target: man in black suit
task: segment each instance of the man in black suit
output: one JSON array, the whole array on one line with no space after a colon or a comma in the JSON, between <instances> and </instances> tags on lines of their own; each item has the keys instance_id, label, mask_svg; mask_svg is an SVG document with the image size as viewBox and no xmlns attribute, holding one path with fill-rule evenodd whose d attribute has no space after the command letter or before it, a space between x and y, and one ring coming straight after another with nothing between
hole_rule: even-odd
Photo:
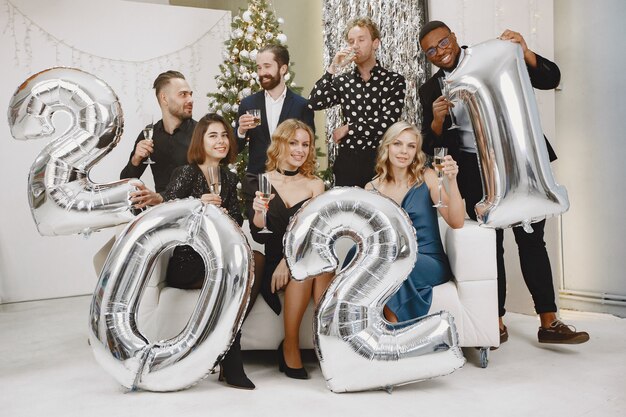
<instances>
[{"instance_id":1,"label":"man in black suit","mask_svg":"<svg viewBox=\"0 0 626 417\"><path fill-rule=\"evenodd\" d=\"M263 90L245 98L240 103L236 128L240 153L248 142L249 146L249 155L247 172L253 174L265 173L266 152L271 142L271 136L278 125L285 120L293 118L303 121L314 130L314 112L308 105L308 101L286 87L284 76L288 73L289 53L285 47L278 45L268 45L260 50L256 57L258 79ZM246 113L250 109L261 109L260 126L255 123L254 116Z\"/></svg>"},{"instance_id":2,"label":"man in black suit","mask_svg":"<svg viewBox=\"0 0 626 417\"><path fill-rule=\"evenodd\" d=\"M422 128L424 139L424 151L432 155L434 147L447 147L451 156L458 162L459 168L458 184L466 203L466 210L471 219L476 219L474 207L483 197L482 184L476 151L473 129L464 106L454 106L442 96L438 80L454 70L464 55L464 47L460 47L454 34L444 22L432 21L424 25L419 35L419 43L429 62L438 67L438 71L419 88L419 96L423 111ZM538 333L538 340L542 343L559 343L574 344L586 342L590 336L585 332L578 332L558 320L550 263L543 239L545 220L533 224L533 233L527 233L520 227L512 228L519 250L520 262L523 276L532 297L541 322ZM507 29L499 38L520 44L533 87L546 90L556 88L560 81L560 72L557 65L530 50L520 34ZM504 264L503 230L499 228L496 232L499 313L500 319L500 343L505 342L508 338L508 333L502 319L505 313L506 279ZM451 120L448 111L453 111L460 128L449 130ZM556 160L556 155L547 142L550 161Z\"/></svg>"}]
</instances>

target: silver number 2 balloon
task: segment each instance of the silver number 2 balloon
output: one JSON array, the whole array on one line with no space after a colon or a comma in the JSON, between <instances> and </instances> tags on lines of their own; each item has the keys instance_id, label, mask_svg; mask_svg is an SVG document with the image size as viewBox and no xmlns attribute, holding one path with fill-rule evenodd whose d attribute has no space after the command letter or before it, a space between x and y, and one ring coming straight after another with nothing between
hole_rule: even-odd
<instances>
[{"instance_id":1,"label":"silver number 2 balloon","mask_svg":"<svg viewBox=\"0 0 626 417\"><path fill-rule=\"evenodd\" d=\"M210 372L227 350L241 325L248 302L253 278L253 268L251 252L243 232L232 219L219 208L196 199L185 199L161 204L143 213L127 226L115 243L105 263L92 300L90 315L90 342L97 360L119 383L128 388L155 391L169 391L183 389L196 383ZM149 281L153 266L162 252L178 244L190 245L201 255L205 263L205 282L194 310L185 328L176 337L161 341L148 341L136 326L136 317L143 290Z\"/></svg>"},{"instance_id":2,"label":"silver number 2 balloon","mask_svg":"<svg viewBox=\"0 0 626 417\"><path fill-rule=\"evenodd\" d=\"M535 96L520 46L509 41L491 40L466 49L464 58L446 80L450 85L450 94L459 96L465 104L473 126L481 169L484 197L475 207L479 222L489 227L500 228L523 225L526 231L531 231L529 224L568 211L569 205L566 188L555 182L541 125Z\"/></svg>"},{"instance_id":3,"label":"silver number 2 balloon","mask_svg":"<svg viewBox=\"0 0 626 417\"><path fill-rule=\"evenodd\" d=\"M123 115L117 96L107 84L93 75L77 69L56 67L42 71L30 77L19 86L9 102L8 121L12 136L18 140L52 139L31 165L28 181L28 193L31 212L40 234L45 236L84 233L125 223L133 218L128 193L135 188L126 180L103 184L96 184L89 180L89 170L116 146L121 136L123 128ZM71 119L69 126L64 132L56 132L52 116L58 111L68 112Z\"/></svg>"},{"instance_id":4,"label":"silver number 2 balloon","mask_svg":"<svg viewBox=\"0 0 626 417\"><path fill-rule=\"evenodd\" d=\"M294 279L302 280L327 272L335 271L339 263L333 246L341 236L349 236L358 243L357 257L336 276L326 292L316 312L314 337L316 350L327 385L334 392L356 391L390 387L448 374L461 367L465 361L458 344L458 337L452 316L446 312L424 317L398 327L392 326L382 317L382 309L388 298L398 289L413 267L417 254L415 231L404 211L389 198L357 188L337 187L313 199L293 217L284 238L285 254Z\"/></svg>"}]
</instances>

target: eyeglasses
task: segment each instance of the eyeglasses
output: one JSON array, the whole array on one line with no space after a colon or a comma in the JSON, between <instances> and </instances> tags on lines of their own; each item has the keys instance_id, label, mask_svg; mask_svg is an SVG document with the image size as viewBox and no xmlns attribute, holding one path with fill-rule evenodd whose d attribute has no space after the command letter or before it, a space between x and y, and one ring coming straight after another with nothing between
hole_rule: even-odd
<instances>
[{"instance_id":1,"label":"eyeglasses","mask_svg":"<svg viewBox=\"0 0 626 417\"><path fill-rule=\"evenodd\" d=\"M439 41L439 43L434 47L429 48L425 51L425 55L429 58L431 58L435 55L436 55L438 49L442 49L447 48L450 44L450 38L451 33L449 33L446 37Z\"/></svg>"}]
</instances>

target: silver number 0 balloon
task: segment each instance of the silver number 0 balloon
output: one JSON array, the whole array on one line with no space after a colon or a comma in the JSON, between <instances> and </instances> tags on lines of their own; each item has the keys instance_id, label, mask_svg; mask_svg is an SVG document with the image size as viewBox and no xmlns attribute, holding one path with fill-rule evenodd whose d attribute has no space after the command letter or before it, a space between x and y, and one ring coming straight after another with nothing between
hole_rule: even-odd
<instances>
[{"instance_id":1,"label":"silver number 0 balloon","mask_svg":"<svg viewBox=\"0 0 626 417\"><path fill-rule=\"evenodd\" d=\"M384 196L357 188L337 187L311 200L293 217L284 239L285 254L294 279L302 280L336 270L339 262L333 248L336 240L343 236L349 236L358 243L357 257L336 276L319 305L316 314L314 335L316 350L328 387L334 392L355 391L390 387L430 378L450 373L462 366L464 362L452 316L445 312L425 317L399 327L392 326L382 317L382 309L387 300L399 287L411 270L415 262L417 251L415 231L406 214L396 203Z\"/></svg>"},{"instance_id":2,"label":"silver number 0 balloon","mask_svg":"<svg viewBox=\"0 0 626 417\"><path fill-rule=\"evenodd\" d=\"M113 149L119 141L123 130L123 118L121 106L115 93L105 82L91 74L72 68L51 68L35 74L18 87L11 99L8 111L9 126L13 137L20 140L41 139L52 139L36 159L31 167L28 180L28 192L31 211L40 235L63 235L88 232L128 222L133 218L128 194L135 188L126 180L103 184L96 184L89 180L89 170ZM52 118L56 111L66 111L71 117L70 126L62 133L55 131Z\"/></svg>"},{"instance_id":3,"label":"silver number 0 balloon","mask_svg":"<svg viewBox=\"0 0 626 417\"><path fill-rule=\"evenodd\" d=\"M169 391L183 389L194 384L207 375L227 350L241 325L248 302L253 278L252 254L245 237L235 222L219 208L196 199L185 199L162 204L143 213L127 226L114 245L104 265L92 302L90 314L90 342L97 360L119 383L128 388L155 391ZM191 245L205 261L205 282L194 310L185 328L175 337L162 341L148 341L136 326L136 316L143 289L147 285L154 264L162 252L178 244Z\"/></svg>"},{"instance_id":4,"label":"silver number 0 balloon","mask_svg":"<svg viewBox=\"0 0 626 417\"><path fill-rule=\"evenodd\" d=\"M555 182L541 125L536 100L520 46L509 41L491 40L466 49L464 58L446 80L450 85L450 94L459 96L465 104L473 126L480 163L484 197L475 207L479 222L489 227L500 228L523 225L526 231L532 231L529 224L568 211L569 203L566 189Z\"/></svg>"}]
</instances>

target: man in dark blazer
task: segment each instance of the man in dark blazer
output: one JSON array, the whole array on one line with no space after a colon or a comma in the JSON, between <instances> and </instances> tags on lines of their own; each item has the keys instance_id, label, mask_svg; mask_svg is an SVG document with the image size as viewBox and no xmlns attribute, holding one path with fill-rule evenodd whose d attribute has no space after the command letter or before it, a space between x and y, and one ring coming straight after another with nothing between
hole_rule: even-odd
<instances>
[{"instance_id":1,"label":"man in dark blazer","mask_svg":"<svg viewBox=\"0 0 626 417\"><path fill-rule=\"evenodd\" d=\"M286 87L284 76L288 73L289 55L288 51L285 47L278 45L270 45L261 49L256 56L258 80L263 90L245 98L241 101L238 111L238 117L236 125L237 140L240 153L248 142L249 156L246 172L253 174L265 173L266 152L271 142L271 137L277 125L287 119L294 118L303 121L314 130L314 112L308 105L308 101ZM260 109L261 113L260 125L256 124L254 116L246 112L252 109Z\"/></svg>"},{"instance_id":2,"label":"man in dark blazer","mask_svg":"<svg viewBox=\"0 0 626 417\"><path fill-rule=\"evenodd\" d=\"M455 35L444 22L432 21L424 25L419 35L419 41L428 61L440 69L419 88L419 96L423 111L422 126L425 152L432 155L434 147L447 147L450 155L458 162L459 168L458 182L460 191L466 203L466 210L471 219L476 219L474 207L483 197L482 183L476 150L473 130L465 109L460 106L453 110L460 128L449 130L451 120L449 113L454 106L443 97L438 79L453 71L464 55L464 47L460 47ZM538 340L542 343L561 343L574 344L586 342L590 336L585 332L577 332L558 320L550 262L545 246L544 237L545 220L533 224L533 233L526 233L521 226L512 228L519 250L520 262L523 276L532 297L541 322L538 333ZM506 30L499 38L520 44L533 87L546 90L556 88L560 81L560 72L557 65L530 50L519 33ZM502 320L505 313L506 279L504 263L503 229L496 229L496 240L500 329L500 343L508 340L508 331ZM547 143L550 160L555 160L556 156L551 146Z\"/></svg>"}]
</instances>

